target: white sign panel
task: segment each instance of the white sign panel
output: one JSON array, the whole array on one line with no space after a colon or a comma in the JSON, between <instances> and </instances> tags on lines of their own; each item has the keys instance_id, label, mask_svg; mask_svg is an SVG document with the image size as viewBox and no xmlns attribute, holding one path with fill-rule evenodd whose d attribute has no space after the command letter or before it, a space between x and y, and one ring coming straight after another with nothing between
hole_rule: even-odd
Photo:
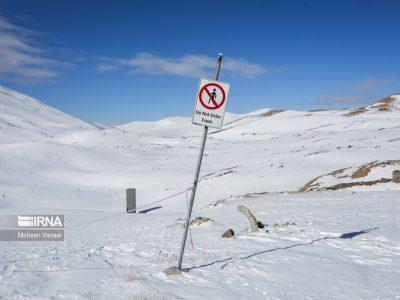
<instances>
[{"instance_id":1,"label":"white sign panel","mask_svg":"<svg viewBox=\"0 0 400 300\"><path fill-rule=\"evenodd\" d=\"M226 83L218 81L214 81L205 79L201 79L199 85L195 107L192 119L192 123L216 128L221 128L223 123L230 85Z\"/></svg>"}]
</instances>

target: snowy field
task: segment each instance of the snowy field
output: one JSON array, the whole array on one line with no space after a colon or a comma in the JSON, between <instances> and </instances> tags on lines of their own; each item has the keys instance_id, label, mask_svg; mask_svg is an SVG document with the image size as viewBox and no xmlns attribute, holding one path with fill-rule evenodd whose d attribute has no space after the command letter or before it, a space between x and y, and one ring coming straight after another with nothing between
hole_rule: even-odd
<instances>
[{"instance_id":1,"label":"snowy field","mask_svg":"<svg viewBox=\"0 0 400 300\"><path fill-rule=\"evenodd\" d=\"M400 96L394 96L362 109L306 112L262 110L242 115L229 114L222 129L209 134L193 216L207 217L214 220L191 226L192 240L188 241L184 264L189 272L176 276L166 276L162 271L176 264L183 231L182 225L186 210L186 189L190 186L198 153L202 127L190 124L190 118L176 117L153 122L135 122L120 126L89 124L53 109L31 98L0 86L0 215L42 213L65 214L65 242L0 242L0 298L113 299L299 299L399 299L400 247L399 214L400 184L392 181L392 171L400 168ZM138 189L138 206L144 209L156 208L145 214L125 214L125 188L134 187ZM235 208L246 204L266 227L254 235L247 232L248 222ZM220 237L229 227L235 231L235 237L228 239Z\"/></svg>"},{"instance_id":2,"label":"snowy field","mask_svg":"<svg viewBox=\"0 0 400 300\"><path fill-rule=\"evenodd\" d=\"M18 242L3 244L1 252L2 262L0 293L5 299L18 295L56 296L60 299L202 299L206 297L210 299L397 299L400 294L400 236L398 192L314 192L305 194L274 194L252 198L234 197L221 206L197 211L193 215L207 217L213 220L192 228L192 243L188 243L184 264L191 271L178 276L167 276L162 272L169 266L176 265L182 233L181 223L176 221L182 216L176 213L130 214L79 226L88 220L107 216L107 213L98 213L76 210L50 210L50 212L66 213L66 242ZM248 206L267 227L255 234L247 233L248 222L235 208L240 204ZM231 227L238 236L231 239L221 239L222 232Z\"/></svg>"}]
</instances>

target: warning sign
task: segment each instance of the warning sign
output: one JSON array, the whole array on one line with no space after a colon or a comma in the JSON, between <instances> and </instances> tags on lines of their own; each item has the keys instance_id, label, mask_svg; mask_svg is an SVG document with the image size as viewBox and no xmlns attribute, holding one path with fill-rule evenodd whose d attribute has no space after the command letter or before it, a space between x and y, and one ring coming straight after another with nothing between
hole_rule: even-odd
<instances>
[{"instance_id":1,"label":"warning sign","mask_svg":"<svg viewBox=\"0 0 400 300\"><path fill-rule=\"evenodd\" d=\"M223 123L228 94L230 86L228 83L217 81L213 81L205 79L201 79L199 85L195 107L192 122L196 124L217 128L221 128Z\"/></svg>"}]
</instances>

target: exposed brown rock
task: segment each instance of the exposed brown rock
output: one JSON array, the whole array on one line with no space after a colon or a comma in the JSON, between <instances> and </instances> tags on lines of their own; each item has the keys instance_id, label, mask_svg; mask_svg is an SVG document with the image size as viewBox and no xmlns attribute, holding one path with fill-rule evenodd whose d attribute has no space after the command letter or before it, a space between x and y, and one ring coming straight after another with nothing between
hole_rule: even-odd
<instances>
[{"instance_id":1,"label":"exposed brown rock","mask_svg":"<svg viewBox=\"0 0 400 300\"><path fill-rule=\"evenodd\" d=\"M366 176L370 173L371 169L378 167L383 167L389 165L395 165L400 164L400 160L387 160L389 161L378 162L380 161L375 161L365 164L361 166L352 174L351 178L354 179L361 178Z\"/></svg>"},{"instance_id":2,"label":"exposed brown rock","mask_svg":"<svg viewBox=\"0 0 400 300\"><path fill-rule=\"evenodd\" d=\"M312 112L321 112L333 110L331 109L311 109L307 111Z\"/></svg>"},{"instance_id":3,"label":"exposed brown rock","mask_svg":"<svg viewBox=\"0 0 400 300\"><path fill-rule=\"evenodd\" d=\"M343 169L339 169L330 173L327 174L329 175L335 176L339 174L340 174L349 169L350 168L341 168Z\"/></svg>"},{"instance_id":4,"label":"exposed brown rock","mask_svg":"<svg viewBox=\"0 0 400 300\"><path fill-rule=\"evenodd\" d=\"M316 189L320 186L318 182L318 178L319 180L323 175L314 178L308 182L302 187L299 190L300 194L301 193L309 191L312 191Z\"/></svg>"},{"instance_id":5,"label":"exposed brown rock","mask_svg":"<svg viewBox=\"0 0 400 300\"><path fill-rule=\"evenodd\" d=\"M393 102L393 100L392 96L388 96L386 97L385 97L378 101L377 104L386 105L388 105Z\"/></svg>"},{"instance_id":6,"label":"exposed brown rock","mask_svg":"<svg viewBox=\"0 0 400 300\"><path fill-rule=\"evenodd\" d=\"M383 98L373 105L370 107L377 108L379 112L387 112L393 110L391 109L391 105L395 100L394 95L391 95L384 98Z\"/></svg>"},{"instance_id":7,"label":"exposed brown rock","mask_svg":"<svg viewBox=\"0 0 400 300\"><path fill-rule=\"evenodd\" d=\"M269 117L274 115L278 113L284 112L286 110L282 109L274 109L258 115L261 117Z\"/></svg>"},{"instance_id":8,"label":"exposed brown rock","mask_svg":"<svg viewBox=\"0 0 400 300\"><path fill-rule=\"evenodd\" d=\"M255 198L260 196L261 195L266 195L270 193L268 192L255 192L253 193L247 193L243 195L242 196L246 198Z\"/></svg>"},{"instance_id":9,"label":"exposed brown rock","mask_svg":"<svg viewBox=\"0 0 400 300\"><path fill-rule=\"evenodd\" d=\"M381 179L369 181L354 182L346 183L342 183L332 186L326 188L326 190L338 190L347 188L355 186L370 186L381 183L387 183L392 181L392 179L386 178L381 178Z\"/></svg>"},{"instance_id":10,"label":"exposed brown rock","mask_svg":"<svg viewBox=\"0 0 400 300\"><path fill-rule=\"evenodd\" d=\"M341 183L328 187L320 187L320 178L327 176L335 176L337 180L350 177L349 175L337 176L338 175L349 169L348 167L343 169L339 169L330 173L316 177L308 182L301 188L297 191L300 192L318 191L329 190L335 190L342 189L354 186L368 186L381 183L392 181L392 179L383 178L376 180L356 182L345 183ZM373 168L389 166L400 165L400 160L389 160L385 161L375 161L367 163L358 167L357 169L351 176L352 179L357 179L365 177L370 173Z\"/></svg>"},{"instance_id":11,"label":"exposed brown rock","mask_svg":"<svg viewBox=\"0 0 400 300\"><path fill-rule=\"evenodd\" d=\"M213 220L209 218L205 217L198 216L191 220L190 225L197 225L197 226L210 221L212 222Z\"/></svg>"},{"instance_id":12,"label":"exposed brown rock","mask_svg":"<svg viewBox=\"0 0 400 300\"><path fill-rule=\"evenodd\" d=\"M234 236L234 231L232 229L228 229L222 236L224 238L230 238Z\"/></svg>"},{"instance_id":13,"label":"exposed brown rock","mask_svg":"<svg viewBox=\"0 0 400 300\"><path fill-rule=\"evenodd\" d=\"M281 224L277 223L274 223L273 226L274 228L281 227L286 227L292 225L297 225L296 223L292 222L293 223L285 222Z\"/></svg>"},{"instance_id":14,"label":"exposed brown rock","mask_svg":"<svg viewBox=\"0 0 400 300\"><path fill-rule=\"evenodd\" d=\"M305 192L317 190L320 186L318 181L321 177L329 175L334 176L335 176L342 173L349 168L342 168L326 174L316 177L308 182L301 188L300 188L298 192Z\"/></svg>"},{"instance_id":15,"label":"exposed brown rock","mask_svg":"<svg viewBox=\"0 0 400 300\"><path fill-rule=\"evenodd\" d=\"M257 225L259 229L263 229L265 226L261 221L257 221Z\"/></svg>"},{"instance_id":16,"label":"exposed brown rock","mask_svg":"<svg viewBox=\"0 0 400 300\"><path fill-rule=\"evenodd\" d=\"M400 170L394 170L393 173L393 182L398 183L400 183Z\"/></svg>"},{"instance_id":17,"label":"exposed brown rock","mask_svg":"<svg viewBox=\"0 0 400 300\"><path fill-rule=\"evenodd\" d=\"M356 179L361 178L367 176L370 172L374 165L377 161L376 161L363 165L360 167L353 173L351 177L352 179Z\"/></svg>"},{"instance_id":18,"label":"exposed brown rock","mask_svg":"<svg viewBox=\"0 0 400 300\"><path fill-rule=\"evenodd\" d=\"M400 141L400 138L393 138L395 139L391 139L386 142L393 142Z\"/></svg>"},{"instance_id":19,"label":"exposed brown rock","mask_svg":"<svg viewBox=\"0 0 400 300\"><path fill-rule=\"evenodd\" d=\"M183 273L184 272L188 272L188 269L180 269L175 266L171 267L170 267L163 271L166 275L178 275Z\"/></svg>"},{"instance_id":20,"label":"exposed brown rock","mask_svg":"<svg viewBox=\"0 0 400 300\"><path fill-rule=\"evenodd\" d=\"M201 210L210 209L208 208L216 207L225 203L226 203L227 199L219 199L221 200L217 200L217 201L202 208Z\"/></svg>"},{"instance_id":21,"label":"exposed brown rock","mask_svg":"<svg viewBox=\"0 0 400 300\"><path fill-rule=\"evenodd\" d=\"M344 116L349 117L364 113L365 111L366 113L366 109L365 107L362 107L355 109L343 115Z\"/></svg>"}]
</instances>

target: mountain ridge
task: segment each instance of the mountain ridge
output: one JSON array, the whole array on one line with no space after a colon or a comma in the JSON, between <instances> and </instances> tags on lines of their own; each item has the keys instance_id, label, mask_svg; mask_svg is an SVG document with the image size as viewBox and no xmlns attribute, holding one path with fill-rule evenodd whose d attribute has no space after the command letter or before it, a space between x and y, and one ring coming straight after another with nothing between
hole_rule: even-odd
<instances>
[{"instance_id":1,"label":"mountain ridge","mask_svg":"<svg viewBox=\"0 0 400 300\"><path fill-rule=\"evenodd\" d=\"M0 208L24 205L35 207L56 207L90 209L120 211L124 209L124 190L133 186L140 190L141 203L165 196L172 192L187 188L191 181L201 139L202 127L191 124L190 117L172 117L153 122L132 122L124 125L98 128L40 104L25 96L8 91L6 102L0 99L0 117L4 118L0 126L0 190L4 197L0 199ZM355 170L360 166L376 161L399 160L400 126L400 111L395 109L380 111L378 107L371 107L367 112L346 116L352 110L303 111L264 109L245 114L227 114L223 128L219 130L212 129L207 138L202 174L213 174L202 181L198 193L199 199L196 205L203 207L218 200L249 193L263 193L297 191L312 179L346 167ZM344 179L339 176L321 176L318 184L327 188L345 183L346 189L356 189L350 186L357 180L349 176ZM391 178L391 168L379 166L373 169L370 176L360 180ZM364 190L399 189L398 184L387 182L360 187ZM16 103L31 103L29 115L17 105L4 113L5 103L15 103L11 97L16 95ZM166 203L163 209L184 209L179 203L184 198L178 198ZM394 101L383 101L384 105L398 105ZM36 107L41 114L35 121ZM9 113L15 113L15 117L11 118Z\"/></svg>"},{"instance_id":2,"label":"mountain ridge","mask_svg":"<svg viewBox=\"0 0 400 300\"><path fill-rule=\"evenodd\" d=\"M45 120L43 117L48 117L47 125L57 126L61 128L66 125L80 126L84 129L105 129L111 127L119 127L123 128L128 126L133 123L140 124L160 124L175 120L190 118L183 116L175 116L163 118L155 121L133 121L118 125L109 126L99 123L93 123L85 121L45 104L39 100L1 85L0 86L0 122L4 123L8 121L4 116L16 117L23 120L21 111L31 112L42 117L37 119ZM400 94L396 93L387 96L369 105L355 108L339 109L333 109L325 108L308 110L308 111L284 109L262 108L247 113L239 114L227 112L226 119L224 125L235 121L240 118L251 116L272 116L275 114L287 111L317 113L332 111L344 111L346 116L351 116L367 112L387 112L400 111ZM31 118L26 118L27 122ZM29 107L24 107L24 104Z\"/></svg>"}]
</instances>

